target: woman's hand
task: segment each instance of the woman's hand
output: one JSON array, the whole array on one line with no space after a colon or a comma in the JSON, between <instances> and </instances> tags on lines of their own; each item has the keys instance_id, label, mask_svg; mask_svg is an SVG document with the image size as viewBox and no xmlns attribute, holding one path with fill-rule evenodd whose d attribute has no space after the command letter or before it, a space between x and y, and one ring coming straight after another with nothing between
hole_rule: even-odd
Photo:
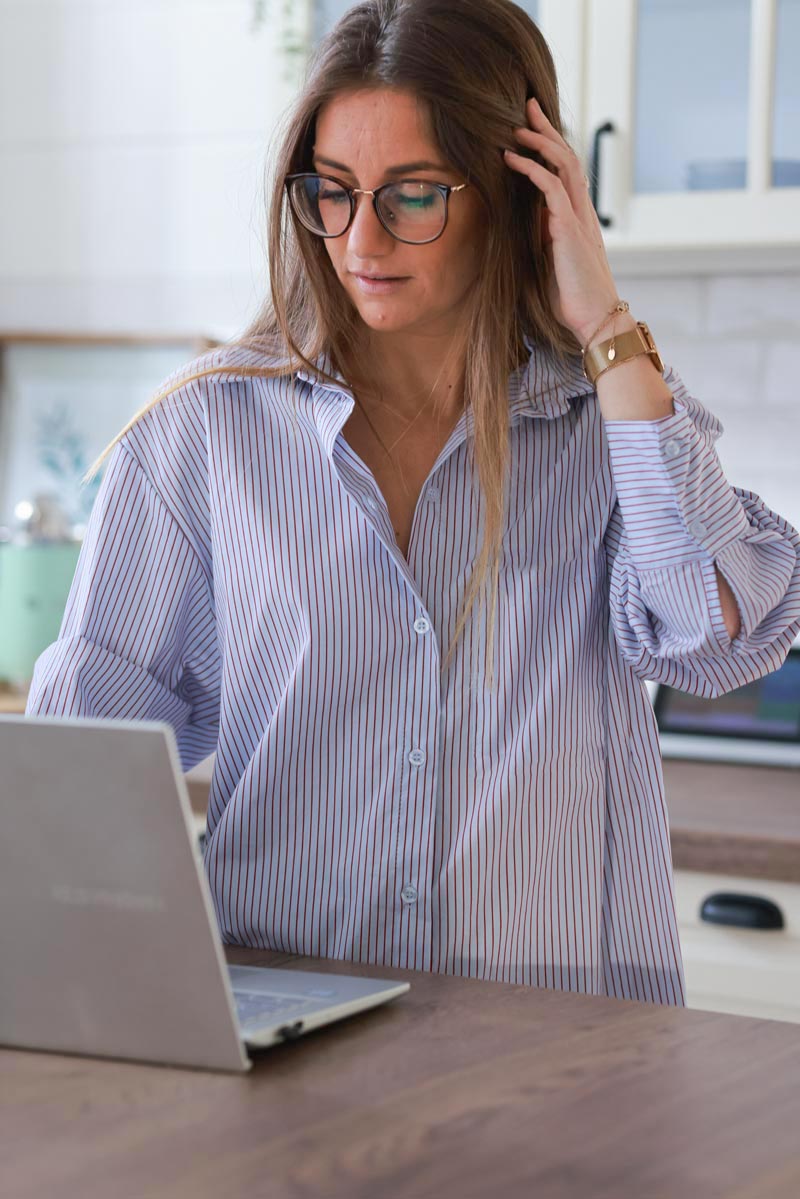
<instances>
[{"instance_id":1,"label":"woman's hand","mask_svg":"<svg viewBox=\"0 0 800 1199\"><path fill-rule=\"evenodd\" d=\"M508 150L503 153L509 167L527 176L544 193L546 208L543 213L543 241L552 272L551 305L556 319L573 333L583 347L620 298L607 259L600 224L588 191L588 182L578 157L552 125L534 98L527 101L528 118L533 128L518 128L513 131L521 143L538 152L558 169L556 174L537 162Z\"/></svg>"}]
</instances>

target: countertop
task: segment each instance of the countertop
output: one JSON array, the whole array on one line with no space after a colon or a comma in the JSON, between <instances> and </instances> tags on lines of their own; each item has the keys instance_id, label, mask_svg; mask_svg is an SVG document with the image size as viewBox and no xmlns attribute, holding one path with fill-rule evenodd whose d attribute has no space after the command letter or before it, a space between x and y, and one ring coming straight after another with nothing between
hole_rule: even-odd
<instances>
[{"instance_id":1,"label":"countertop","mask_svg":"<svg viewBox=\"0 0 800 1199\"><path fill-rule=\"evenodd\" d=\"M0 1051L3 1088L2 1150L4 1193L18 1199L142 1199L144 1195L167 1199L284 1199L484 1199L492 1195L546 1199L795 1199L800 1192L800 1100L800 1028L793 1024L350 962L228 948L229 962L408 980L412 989L392 1002L261 1053L249 1074L241 1076L16 1050Z\"/></svg>"},{"instance_id":2,"label":"countertop","mask_svg":"<svg viewBox=\"0 0 800 1199\"><path fill-rule=\"evenodd\" d=\"M781 767L735 765L664 758L663 769L674 868L756 877L783 882L800 883L800 770Z\"/></svg>"}]
</instances>

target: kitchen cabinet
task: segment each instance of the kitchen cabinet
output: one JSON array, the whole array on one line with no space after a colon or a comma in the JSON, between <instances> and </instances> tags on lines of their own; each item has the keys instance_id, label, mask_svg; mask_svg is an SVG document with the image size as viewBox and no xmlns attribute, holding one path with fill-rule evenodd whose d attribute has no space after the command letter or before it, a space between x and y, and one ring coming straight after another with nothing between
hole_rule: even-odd
<instances>
[{"instance_id":1,"label":"kitchen cabinet","mask_svg":"<svg viewBox=\"0 0 800 1199\"><path fill-rule=\"evenodd\" d=\"M800 0L520 0L520 4L539 25L552 51L559 83L565 135L578 153L593 184L593 198L604 229L605 242L614 274L730 269L740 271L793 270L800 267L800 74L795 67L800 51ZM319 37L350 4L348 0L328 0L316 8L315 31Z\"/></svg>"},{"instance_id":2,"label":"kitchen cabinet","mask_svg":"<svg viewBox=\"0 0 800 1199\"><path fill-rule=\"evenodd\" d=\"M614 273L679 272L689 269L790 270L800 267L800 75L795 66L800 50L800 0L560 0L540 0L540 23L553 52L562 86L565 123L572 123L571 140L593 182L593 194Z\"/></svg>"},{"instance_id":3,"label":"kitchen cabinet","mask_svg":"<svg viewBox=\"0 0 800 1199\"><path fill-rule=\"evenodd\" d=\"M736 875L724 875L676 869L674 873L676 906L687 993L687 1007L800 1023L800 884ZM781 928L746 928L709 922L700 917L704 900L721 893L770 901L780 910L785 925Z\"/></svg>"},{"instance_id":4,"label":"kitchen cabinet","mask_svg":"<svg viewBox=\"0 0 800 1199\"><path fill-rule=\"evenodd\" d=\"M663 758L663 772L669 821L677 916L689 1007L800 1023L800 773L799 769ZM701 917L702 904L712 896L733 896L716 904L721 914L730 920L737 907L751 913L759 907L762 915L781 913L782 927L738 927L731 923L714 923Z\"/></svg>"}]
</instances>

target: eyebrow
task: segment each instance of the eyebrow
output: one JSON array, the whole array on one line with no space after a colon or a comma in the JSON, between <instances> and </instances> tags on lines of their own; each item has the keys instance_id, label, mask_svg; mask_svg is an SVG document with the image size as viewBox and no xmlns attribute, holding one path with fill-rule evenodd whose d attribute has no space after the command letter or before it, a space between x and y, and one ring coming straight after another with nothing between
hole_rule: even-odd
<instances>
[{"instance_id":1,"label":"eyebrow","mask_svg":"<svg viewBox=\"0 0 800 1199\"><path fill-rule=\"evenodd\" d=\"M385 174L389 175L400 174L411 171L432 169L446 172L450 170L446 165L426 160L406 163L385 168ZM354 174L351 168L342 163L314 154L313 157L315 161L342 171L349 174Z\"/></svg>"}]
</instances>

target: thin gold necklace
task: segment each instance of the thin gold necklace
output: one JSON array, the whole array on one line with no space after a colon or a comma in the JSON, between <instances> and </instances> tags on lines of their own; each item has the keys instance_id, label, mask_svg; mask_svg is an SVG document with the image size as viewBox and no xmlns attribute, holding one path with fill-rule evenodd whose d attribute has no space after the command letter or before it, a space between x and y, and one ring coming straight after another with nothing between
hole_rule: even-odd
<instances>
[{"instance_id":1,"label":"thin gold necklace","mask_svg":"<svg viewBox=\"0 0 800 1199\"><path fill-rule=\"evenodd\" d=\"M409 423L406 428L393 443L391 448L387 447L371 420L364 406L354 393L354 397L367 422L370 429L382 448L393 468L399 477L406 495L410 498L410 492L401 468L394 460L391 452L407 433L419 417L424 408L425 403L413 419Z\"/></svg>"},{"instance_id":2,"label":"thin gold necklace","mask_svg":"<svg viewBox=\"0 0 800 1199\"><path fill-rule=\"evenodd\" d=\"M391 445L391 447L387 447L371 420L365 406L358 398L354 390L353 392L354 398L363 414L373 434L379 443L394 469L399 476L407 496L411 497L402 470L392 457L391 451L395 448L419 418L429 402L432 393L427 396L417 413ZM387 408L396 415L403 416L385 401L380 405Z\"/></svg>"},{"instance_id":3,"label":"thin gold necklace","mask_svg":"<svg viewBox=\"0 0 800 1199\"><path fill-rule=\"evenodd\" d=\"M382 448L394 470L399 476L406 494L410 499L410 493L401 469L392 457L391 452L408 432L418 419L431 399L432 392L426 397L418 411L397 439L393 442L392 446L388 448L378 433L370 418L365 406L356 394L355 390L351 389L354 398L365 418L370 429ZM403 419L405 415L383 400L380 406L387 409Z\"/></svg>"}]
</instances>

